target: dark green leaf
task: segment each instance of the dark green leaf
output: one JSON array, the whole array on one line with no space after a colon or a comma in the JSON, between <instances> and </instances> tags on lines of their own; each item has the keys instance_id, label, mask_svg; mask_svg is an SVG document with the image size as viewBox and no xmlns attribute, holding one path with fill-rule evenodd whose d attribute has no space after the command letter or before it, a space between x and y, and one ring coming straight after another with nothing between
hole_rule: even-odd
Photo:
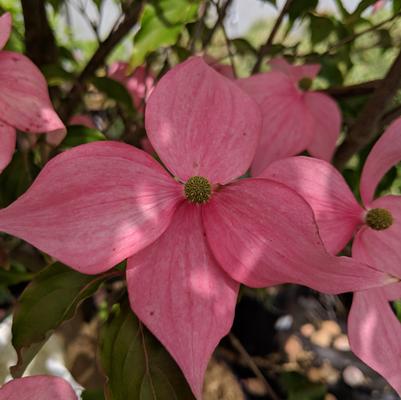
<instances>
[{"instance_id":1,"label":"dark green leaf","mask_svg":"<svg viewBox=\"0 0 401 400\"><path fill-rule=\"evenodd\" d=\"M124 106L129 110L133 111L134 109L132 99L130 94L127 90L126 87L119 82L113 79L106 77L94 77L91 81L94 86L100 91L104 93L108 97L113 100Z\"/></svg>"},{"instance_id":2,"label":"dark green leaf","mask_svg":"<svg viewBox=\"0 0 401 400\"><path fill-rule=\"evenodd\" d=\"M134 67L142 64L148 54L162 47L166 47L175 44L180 34L183 30L186 24L196 20L200 0L153 0L145 6L140 24L141 26L134 38L134 48L131 63Z\"/></svg>"},{"instance_id":3,"label":"dark green leaf","mask_svg":"<svg viewBox=\"0 0 401 400\"><path fill-rule=\"evenodd\" d=\"M121 307L116 307L114 314L102 329L100 343L100 352L102 365L108 379L107 398L111 400L124 400L128 399L149 400L193 400L194 398L181 372L171 357L162 346L141 323L132 312L126 300Z\"/></svg>"},{"instance_id":4,"label":"dark green leaf","mask_svg":"<svg viewBox=\"0 0 401 400\"><path fill-rule=\"evenodd\" d=\"M105 275L94 276L81 274L62 264L56 263L39 272L24 291L18 300L13 317L12 336L12 343L18 354L18 363L11 368L14 378L22 375L26 367L55 329L63 322L72 318L81 302L95 293L105 278Z\"/></svg>"},{"instance_id":5,"label":"dark green leaf","mask_svg":"<svg viewBox=\"0 0 401 400\"><path fill-rule=\"evenodd\" d=\"M75 77L74 74L70 73L66 71L61 67L57 65L51 64L53 65L46 65L42 67L42 71L50 87L51 86L57 86L69 81L73 81Z\"/></svg>"},{"instance_id":6,"label":"dark green leaf","mask_svg":"<svg viewBox=\"0 0 401 400\"><path fill-rule=\"evenodd\" d=\"M289 372L281 375L280 380L282 383L282 385L286 390L288 394L288 400L324 400L325 395L327 391L326 387L322 384L310 382L307 378L300 374L296 372Z\"/></svg>"},{"instance_id":7,"label":"dark green leaf","mask_svg":"<svg viewBox=\"0 0 401 400\"><path fill-rule=\"evenodd\" d=\"M310 17L310 27L311 41L313 45L320 43L327 39L330 34L332 33L335 28L335 25L331 19L331 18L323 16L319 16L311 14Z\"/></svg>"},{"instance_id":8,"label":"dark green leaf","mask_svg":"<svg viewBox=\"0 0 401 400\"><path fill-rule=\"evenodd\" d=\"M378 1L376 0L361 0L358 5L354 12L351 14L354 16L360 16L363 12L365 9L374 4Z\"/></svg>"},{"instance_id":9,"label":"dark green leaf","mask_svg":"<svg viewBox=\"0 0 401 400\"><path fill-rule=\"evenodd\" d=\"M297 18L300 18L307 14L308 12L313 10L317 7L318 1L319 0L297 0L292 2L290 7L289 12L290 23L294 22Z\"/></svg>"},{"instance_id":10,"label":"dark green leaf","mask_svg":"<svg viewBox=\"0 0 401 400\"><path fill-rule=\"evenodd\" d=\"M67 133L66 137L60 145L60 149L66 149L77 146L82 144L89 143L96 141L100 141L106 139L102 133L95 129L79 125L71 125L67 127Z\"/></svg>"},{"instance_id":11,"label":"dark green leaf","mask_svg":"<svg viewBox=\"0 0 401 400\"><path fill-rule=\"evenodd\" d=\"M401 11L401 0L393 0L393 13L395 14Z\"/></svg>"},{"instance_id":12,"label":"dark green leaf","mask_svg":"<svg viewBox=\"0 0 401 400\"><path fill-rule=\"evenodd\" d=\"M16 269L7 270L0 268L0 284L6 286L15 285L19 283L28 281L32 279L33 275L33 274L26 272L15 270Z\"/></svg>"},{"instance_id":13,"label":"dark green leaf","mask_svg":"<svg viewBox=\"0 0 401 400\"><path fill-rule=\"evenodd\" d=\"M21 194L25 192L38 172L38 169L33 162L32 157L26 153L16 151L11 162L8 166L0 175L0 208L5 207L18 198Z\"/></svg>"},{"instance_id":14,"label":"dark green leaf","mask_svg":"<svg viewBox=\"0 0 401 400\"><path fill-rule=\"evenodd\" d=\"M82 400L105 400L103 390L101 389L88 389L83 392L81 396L82 398Z\"/></svg>"},{"instance_id":15,"label":"dark green leaf","mask_svg":"<svg viewBox=\"0 0 401 400\"><path fill-rule=\"evenodd\" d=\"M231 42L234 46L237 51L238 54L243 55L247 55L252 54L250 55L255 55L257 54L257 50L245 39L241 38L236 38L238 39L233 39Z\"/></svg>"}]
</instances>

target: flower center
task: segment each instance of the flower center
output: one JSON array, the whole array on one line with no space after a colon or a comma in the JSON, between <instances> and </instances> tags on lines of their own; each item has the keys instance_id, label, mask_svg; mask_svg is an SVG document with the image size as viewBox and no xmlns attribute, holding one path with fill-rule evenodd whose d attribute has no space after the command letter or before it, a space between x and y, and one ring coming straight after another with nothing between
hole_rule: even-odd
<instances>
[{"instance_id":1,"label":"flower center","mask_svg":"<svg viewBox=\"0 0 401 400\"><path fill-rule=\"evenodd\" d=\"M298 83L299 88L304 91L308 91L311 88L312 84L312 79L308 77L303 77Z\"/></svg>"},{"instance_id":2,"label":"flower center","mask_svg":"<svg viewBox=\"0 0 401 400\"><path fill-rule=\"evenodd\" d=\"M190 202L195 203L206 203L210 199L212 192L212 186L206 178L199 176L193 176L187 180L184 186L184 192L185 196Z\"/></svg>"},{"instance_id":3,"label":"flower center","mask_svg":"<svg viewBox=\"0 0 401 400\"><path fill-rule=\"evenodd\" d=\"M384 230L390 227L393 223L393 217L391 213L387 209L381 208L375 208L368 211L366 215L365 220L366 224L371 228L375 230Z\"/></svg>"}]
</instances>

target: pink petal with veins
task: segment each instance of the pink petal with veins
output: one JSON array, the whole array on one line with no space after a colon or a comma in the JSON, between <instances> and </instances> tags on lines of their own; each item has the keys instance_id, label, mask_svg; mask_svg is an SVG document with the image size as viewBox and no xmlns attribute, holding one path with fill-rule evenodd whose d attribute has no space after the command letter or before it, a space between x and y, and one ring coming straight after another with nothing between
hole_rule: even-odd
<instances>
[{"instance_id":1,"label":"pink petal with veins","mask_svg":"<svg viewBox=\"0 0 401 400\"><path fill-rule=\"evenodd\" d=\"M2 172L12 159L15 150L16 140L16 132L14 128L5 124L0 121L0 173Z\"/></svg>"},{"instance_id":2,"label":"pink petal with veins","mask_svg":"<svg viewBox=\"0 0 401 400\"><path fill-rule=\"evenodd\" d=\"M320 93L308 92L304 95L304 100L309 111L312 115L314 120L313 134L313 138L307 149L312 156L329 162L332 159L341 130L341 113L335 101L326 95Z\"/></svg>"},{"instance_id":3,"label":"pink petal with veins","mask_svg":"<svg viewBox=\"0 0 401 400\"><path fill-rule=\"evenodd\" d=\"M0 51L5 46L8 40L11 33L12 27L12 18L10 13L6 13L1 16L0 17Z\"/></svg>"},{"instance_id":4,"label":"pink petal with veins","mask_svg":"<svg viewBox=\"0 0 401 400\"><path fill-rule=\"evenodd\" d=\"M212 69L200 57L194 57L177 66L166 74L160 81L150 97L146 109L146 129L150 140L161 160L172 173L184 181L193 176L199 175L207 178L210 182L224 184L244 174L252 162L259 139L262 121L259 108L255 102L235 84Z\"/></svg>"},{"instance_id":5,"label":"pink petal with veins","mask_svg":"<svg viewBox=\"0 0 401 400\"><path fill-rule=\"evenodd\" d=\"M327 252L319 235L312 210L302 197L285 185L265 179L247 179L229 185L214 193L212 200L204 208L203 218L208 241L214 255L219 263L233 279L252 287L261 287L288 282L301 284L326 293L338 293L380 286L393 281L390 277L369 266L345 257L334 257Z\"/></svg>"},{"instance_id":6,"label":"pink petal with veins","mask_svg":"<svg viewBox=\"0 0 401 400\"><path fill-rule=\"evenodd\" d=\"M43 376L39 375L37 376L33 376L16 379L13 380L4 385L0 390L0 399L3 400L78 400L78 399L71 386L64 379L53 376Z\"/></svg>"},{"instance_id":7,"label":"pink petal with veins","mask_svg":"<svg viewBox=\"0 0 401 400\"><path fill-rule=\"evenodd\" d=\"M186 377L197 399L201 399L205 371L213 351L222 337L228 333L232 324L239 285L229 278L216 262L205 241L201 217L201 207L184 202L177 211L170 226L157 241L129 259L127 271L128 290L132 309L163 344L175 359Z\"/></svg>"},{"instance_id":8,"label":"pink petal with veins","mask_svg":"<svg viewBox=\"0 0 401 400\"><path fill-rule=\"evenodd\" d=\"M257 176L271 163L282 158L298 154L309 146L314 137L314 119L304 100L304 95L285 74L278 72L272 72L255 75L249 78L237 80L238 85L256 100L262 109L263 125L261 137L252 166L252 175Z\"/></svg>"},{"instance_id":9,"label":"pink petal with veins","mask_svg":"<svg viewBox=\"0 0 401 400\"><path fill-rule=\"evenodd\" d=\"M401 325L390 306L382 290L376 289L355 293L348 321L348 331L351 348L354 353L364 362L384 377L401 396Z\"/></svg>"},{"instance_id":10,"label":"pink petal with veins","mask_svg":"<svg viewBox=\"0 0 401 400\"><path fill-rule=\"evenodd\" d=\"M361 178L360 189L362 199L366 206L371 202L374 196L374 193L378 184L387 171L401 160L401 118L398 118L389 126L381 137L375 144L370 152L363 169Z\"/></svg>"},{"instance_id":11,"label":"pink petal with veins","mask_svg":"<svg viewBox=\"0 0 401 400\"><path fill-rule=\"evenodd\" d=\"M322 160L299 156L278 161L272 164L260 175L284 184L292 188L306 200L313 210L322 240L330 253L335 254L342 250L351 239L358 226L362 224L363 209L357 202L341 174L330 164Z\"/></svg>"},{"instance_id":12,"label":"pink petal with veins","mask_svg":"<svg viewBox=\"0 0 401 400\"><path fill-rule=\"evenodd\" d=\"M0 210L0 230L21 238L80 272L94 274L107 270L148 245L161 235L169 224L178 203L183 199L182 186L175 182L156 161L144 152L125 144L114 142L96 142L74 148L59 155L48 162L28 191L6 209Z\"/></svg>"},{"instance_id":13,"label":"pink petal with veins","mask_svg":"<svg viewBox=\"0 0 401 400\"><path fill-rule=\"evenodd\" d=\"M22 131L35 133L52 132L65 132L65 127L53 108L48 93L47 84L43 76L39 70L28 58L21 54L7 51L0 51L0 83L1 87L0 96L0 120Z\"/></svg>"}]
</instances>

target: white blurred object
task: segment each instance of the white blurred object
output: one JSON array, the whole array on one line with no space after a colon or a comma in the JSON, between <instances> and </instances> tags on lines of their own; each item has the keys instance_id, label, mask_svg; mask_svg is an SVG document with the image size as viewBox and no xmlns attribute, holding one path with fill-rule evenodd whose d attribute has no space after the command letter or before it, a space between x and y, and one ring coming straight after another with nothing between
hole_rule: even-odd
<instances>
[{"instance_id":1,"label":"white blurred object","mask_svg":"<svg viewBox=\"0 0 401 400\"><path fill-rule=\"evenodd\" d=\"M58 334L53 334L49 339L30 364L24 374L24 376L39 375L50 375L62 377L71 384L79 397L83 389L74 379L65 366L64 344L62 339ZM10 316L0 323L0 386L4 383L12 379L8 369L17 363L17 355L11 343L11 337L12 317Z\"/></svg>"}]
</instances>

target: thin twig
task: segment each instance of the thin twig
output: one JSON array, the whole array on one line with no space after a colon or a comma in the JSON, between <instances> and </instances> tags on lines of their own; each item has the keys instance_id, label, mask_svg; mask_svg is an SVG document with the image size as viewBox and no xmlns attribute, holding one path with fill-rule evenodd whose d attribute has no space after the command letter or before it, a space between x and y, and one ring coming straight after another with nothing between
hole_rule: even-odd
<instances>
[{"instance_id":1,"label":"thin twig","mask_svg":"<svg viewBox=\"0 0 401 400\"><path fill-rule=\"evenodd\" d=\"M372 32L384 25L392 21L398 17L401 16L401 12L398 12L389 18L379 23L359 32L357 32L329 46L325 52L319 55L322 56L330 54L333 50L336 50L349 43L353 41L359 37L371 32Z\"/></svg>"},{"instance_id":2,"label":"thin twig","mask_svg":"<svg viewBox=\"0 0 401 400\"><path fill-rule=\"evenodd\" d=\"M330 87L326 89L320 90L323 92L337 99L350 97L368 95L373 93L381 83L383 81L380 79L374 80L352 85L344 86L336 86Z\"/></svg>"},{"instance_id":3,"label":"thin twig","mask_svg":"<svg viewBox=\"0 0 401 400\"><path fill-rule=\"evenodd\" d=\"M263 59L268 53L270 49L273 44L274 40L283 20L285 15L288 11L291 5L292 0L287 0L283 7L279 15L276 20L274 25L266 42L260 49L258 57L251 73L254 74L258 72Z\"/></svg>"},{"instance_id":4,"label":"thin twig","mask_svg":"<svg viewBox=\"0 0 401 400\"><path fill-rule=\"evenodd\" d=\"M96 71L100 67L105 63L106 59L115 47L133 27L137 22L141 13L145 0L137 1L129 7L120 23L116 28L112 30L108 37L102 42L77 79L75 83L66 97L66 101L60 109L60 114L66 122L70 118L78 103L86 80L90 78Z\"/></svg>"},{"instance_id":5,"label":"thin twig","mask_svg":"<svg viewBox=\"0 0 401 400\"><path fill-rule=\"evenodd\" d=\"M58 58L58 49L53 32L49 24L46 12L45 3L43 0L22 0L21 3L23 11L25 31L26 54L37 66L41 67L47 64L53 64L57 62Z\"/></svg>"},{"instance_id":6,"label":"thin twig","mask_svg":"<svg viewBox=\"0 0 401 400\"><path fill-rule=\"evenodd\" d=\"M266 391L273 400L280 400L278 396L274 391L270 384L268 382L263 374L252 358L246 350L238 339L234 334L230 333L229 336L230 341L233 346L241 355L247 362L248 365L255 375L264 384Z\"/></svg>"},{"instance_id":7,"label":"thin twig","mask_svg":"<svg viewBox=\"0 0 401 400\"><path fill-rule=\"evenodd\" d=\"M220 13L219 10L218 4L211 2L215 5L217 12L218 10L218 17L216 22L205 37L203 41L203 48L206 48L210 43L218 27L224 23L224 20L227 13L229 7L233 1L234 0L226 0L224 4L220 9Z\"/></svg>"},{"instance_id":8,"label":"thin twig","mask_svg":"<svg viewBox=\"0 0 401 400\"><path fill-rule=\"evenodd\" d=\"M375 91L360 113L345 139L337 151L334 159L334 163L338 168L342 168L352 155L359 151L373 140L379 132L380 122L386 111L386 109L394 97L401 85L401 51L400 51L387 74Z\"/></svg>"}]
</instances>

